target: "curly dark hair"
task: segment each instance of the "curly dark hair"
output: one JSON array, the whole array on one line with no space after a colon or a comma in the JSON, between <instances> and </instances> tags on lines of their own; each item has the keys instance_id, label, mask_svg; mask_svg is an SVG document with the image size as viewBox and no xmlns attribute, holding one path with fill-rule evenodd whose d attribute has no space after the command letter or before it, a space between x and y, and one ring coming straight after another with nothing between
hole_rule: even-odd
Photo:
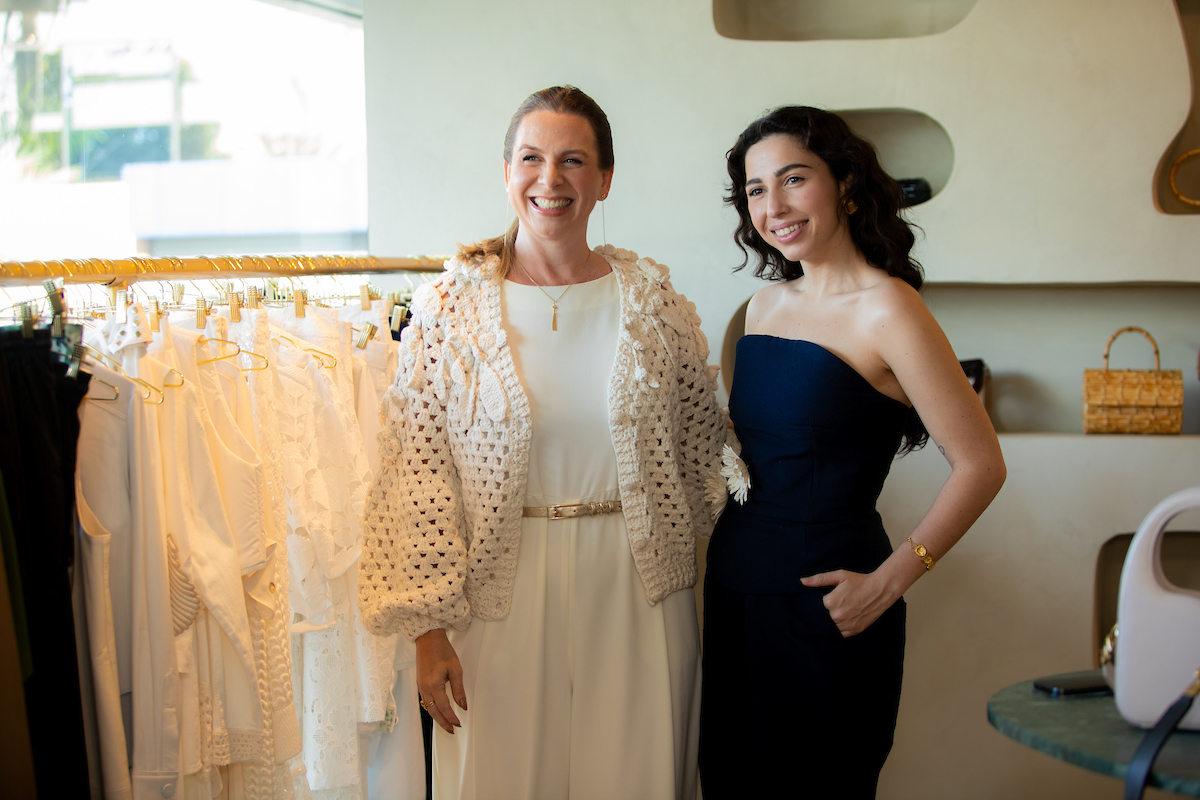
<instances>
[{"instance_id":1,"label":"curly dark hair","mask_svg":"<svg viewBox=\"0 0 1200 800\"><path fill-rule=\"evenodd\" d=\"M783 106L750 124L727 154L727 168L732 184L724 202L737 210L740 221L733 237L745 257L735 272L747 266L751 250L760 257L754 275L771 281L791 280L804 275L801 263L785 258L779 250L769 245L756 231L749 213L746 186L745 158L751 146L772 135L789 135L825 162L838 184L846 186L838 212L854 243L869 263L919 290L924 282L921 264L909 255L915 241L913 226L901 216L903 194L897 181L882 169L873 145L853 132L849 125L835 113L807 106ZM930 435L914 409L910 409L898 453L903 455L925 446ZM851 200L858 206L854 214L847 213L846 203Z\"/></svg>"},{"instance_id":2,"label":"curly dark hair","mask_svg":"<svg viewBox=\"0 0 1200 800\"><path fill-rule=\"evenodd\" d=\"M750 217L746 192L745 157L752 146L772 135L789 135L824 161L839 184L846 184L843 201L853 200L857 207L855 215L846 214L844 203L838 207L842 223L846 225L856 246L870 264L920 289L923 282L923 272L920 264L909 255L915 241L911 224L900 216L903 195L898 183L882 169L873 145L856 134L842 118L831 112L807 106L784 106L751 123L739 137L727 156L727 168L732 184L724 202L737 210L740 221L733 238L745 256L735 271L746 267L752 250L760 257L754 275L771 280L792 280L803 275L802 264L787 259L757 233Z\"/></svg>"}]
</instances>

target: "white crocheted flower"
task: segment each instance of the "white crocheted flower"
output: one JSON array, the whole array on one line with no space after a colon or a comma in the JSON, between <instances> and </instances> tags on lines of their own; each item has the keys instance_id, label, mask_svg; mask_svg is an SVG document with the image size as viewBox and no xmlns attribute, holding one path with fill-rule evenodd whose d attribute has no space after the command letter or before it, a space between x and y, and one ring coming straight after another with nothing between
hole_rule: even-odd
<instances>
[{"instance_id":1,"label":"white crocheted flower","mask_svg":"<svg viewBox=\"0 0 1200 800\"><path fill-rule=\"evenodd\" d=\"M476 336L472 336L471 339L475 347L477 356L486 358L490 360L495 356L498 349L498 338L497 334L490 331L482 331ZM503 331L498 332L502 338Z\"/></svg>"},{"instance_id":2,"label":"white crocheted flower","mask_svg":"<svg viewBox=\"0 0 1200 800\"><path fill-rule=\"evenodd\" d=\"M726 479L728 491L739 504L744 504L751 484L750 475L745 464L729 444L725 444L722 453L722 465L720 473Z\"/></svg>"},{"instance_id":3,"label":"white crocheted flower","mask_svg":"<svg viewBox=\"0 0 1200 800\"><path fill-rule=\"evenodd\" d=\"M665 280L666 274L664 269L652 259L644 257L638 260L637 265L646 277L653 283L660 284Z\"/></svg>"},{"instance_id":4,"label":"white crocheted flower","mask_svg":"<svg viewBox=\"0 0 1200 800\"><path fill-rule=\"evenodd\" d=\"M728 497L728 487L726 479L718 472L713 472L706 475L705 488L705 497L710 509L710 515L714 522L719 518L727 503Z\"/></svg>"}]
</instances>

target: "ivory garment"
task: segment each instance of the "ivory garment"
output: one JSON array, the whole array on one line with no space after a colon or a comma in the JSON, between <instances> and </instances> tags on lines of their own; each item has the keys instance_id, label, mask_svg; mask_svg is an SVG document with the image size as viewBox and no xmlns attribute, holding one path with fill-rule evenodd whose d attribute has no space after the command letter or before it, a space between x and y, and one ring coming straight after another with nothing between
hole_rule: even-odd
<instances>
[{"instance_id":1,"label":"ivory garment","mask_svg":"<svg viewBox=\"0 0 1200 800\"><path fill-rule=\"evenodd\" d=\"M363 796L363 763L358 724L382 722L390 708L395 637L372 637L363 627L355 600L361 539L361 518L370 472L362 451L360 430L354 411L349 328L314 307L303 320L269 312L270 320L288 329L272 346L271 356L277 368L283 474L288 516L289 589L296 620L293 624L293 661L297 666L294 693L299 708L304 760L313 800L356 800ZM305 351L310 346L336 357L337 368Z\"/></svg>"},{"instance_id":2,"label":"ivory garment","mask_svg":"<svg viewBox=\"0 0 1200 800\"><path fill-rule=\"evenodd\" d=\"M265 474L264 500L268 562L266 568L243 579L248 598L247 608L255 641L260 697L264 698L264 744L271 747L271 763L247 763L243 769L247 797L287 798L298 781L307 786L302 759L296 758L301 750L300 731L292 687L293 667L291 659L289 589L286 543L287 529L278 405L276 368L270 368L249 371L250 410ZM271 352L269 323L264 309L243 309L239 323L229 323L228 337L246 351L265 355Z\"/></svg>"},{"instance_id":3,"label":"ivory garment","mask_svg":"<svg viewBox=\"0 0 1200 800\"><path fill-rule=\"evenodd\" d=\"M111 597L111 636L91 626L93 614L104 615L102 600L97 608L88 607L89 627L101 647L106 641L117 667L120 701L129 695L128 719L110 718L111 702L102 707L104 737L115 735L115 725L121 721L132 757L129 773L134 800L163 797L164 791L177 791L179 775L181 680L177 669L167 562L167 524L159 405L143 402L141 389L122 377L105 378L121 388L117 403L87 402L81 409L77 495L81 508L87 506L93 514L83 516L81 523L90 535L102 529L111 533L108 589ZM160 387L167 381L168 366L145 354L149 323L138 325L140 336L122 336L123 330L89 337L88 344L123 363L126 371ZM114 787L109 778L121 782L119 767L104 774L106 795ZM103 397L112 395L106 386L88 385ZM111 682L97 685L98 694L111 690ZM103 592L101 580L88 587ZM109 667L97 667L96 674L106 674ZM117 418L128 426L122 432ZM104 740L102 751L113 743ZM123 745L115 757L124 756ZM91 547L83 555L90 560Z\"/></svg>"},{"instance_id":4,"label":"ivory garment","mask_svg":"<svg viewBox=\"0 0 1200 800\"><path fill-rule=\"evenodd\" d=\"M693 591L678 590L651 607L632 557L624 517L614 514L557 521L523 519L511 613L502 621L473 620L466 631L450 631L450 639L462 663L469 711L456 710L463 725L453 737L435 726L434 793L436 800L588 799L695 798L699 695L699 643ZM529 399L533 431L525 505L540 505L620 499L616 455L610 435L607 389L617 344L621 302L616 277L574 285L559 301L558 331L551 331L551 302L537 287L503 283L504 325L520 379ZM556 298L565 287L547 287Z\"/></svg>"},{"instance_id":5,"label":"ivory garment","mask_svg":"<svg viewBox=\"0 0 1200 800\"><path fill-rule=\"evenodd\" d=\"M114 537L126 540L117 552L128 555L132 536L131 483L136 483L140 471L159 467L137 463L137 452L131 454L132 427L144 425L144 418L130 419L145 407L132 381L102 367L93 366L87 395L93 401L80 404L80 432L77 449L75 487L79 526L80 572L86 597L86 618L99 746L102 766L104 800L126 800L132 797L125 725L122 716L117 634L110 584L110 573L127 583L131 582L130 564L113 564ZM128 643L131 626L126 618L120 629ZM89 495L99 510L91 508Z\"/></svg>"}]
</instances>

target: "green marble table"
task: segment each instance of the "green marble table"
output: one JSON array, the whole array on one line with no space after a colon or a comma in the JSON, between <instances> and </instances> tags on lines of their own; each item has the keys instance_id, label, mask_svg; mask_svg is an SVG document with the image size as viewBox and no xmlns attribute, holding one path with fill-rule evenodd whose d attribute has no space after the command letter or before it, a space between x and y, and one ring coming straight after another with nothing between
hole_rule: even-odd
<instances>
[{"instance_id":1,"label":"green marble table","mask_svg":"<svg viewBox=\"0 0 1200 800\"><path fill-rule=\"evenodd\" d=\"M989 699L987 708L989 721L998 731L1022 744L1056 758L1099 773L1124 779L1128 763L1145 732L1126 723L1118 712L1113 697L1056 698L1033 689L1033 680L1028 680L1002 689ZM1200 797L1200 732L1177 731L1167 742L1160 753L1151 776L1150 785L1190 797Z\"/></svg>"}]
</instances>

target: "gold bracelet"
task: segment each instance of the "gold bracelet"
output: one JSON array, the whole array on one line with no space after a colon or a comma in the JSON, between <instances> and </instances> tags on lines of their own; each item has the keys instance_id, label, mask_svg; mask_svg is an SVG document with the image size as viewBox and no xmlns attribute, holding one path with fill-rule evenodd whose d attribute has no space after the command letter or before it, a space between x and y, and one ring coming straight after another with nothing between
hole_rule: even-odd
<instances>
[{"instance_id":1,"label":"gold bracelet","mask_svg":"<svg viewBox=\"0 0 1200 800\"><path fill-rule=\"evenodd\" d=\"M910 536L907 540L914 552L924 563L927 571L933 569L936 563L932 556L928 554L926 546L914 543Z\"/></svg>"}]
</instances>

